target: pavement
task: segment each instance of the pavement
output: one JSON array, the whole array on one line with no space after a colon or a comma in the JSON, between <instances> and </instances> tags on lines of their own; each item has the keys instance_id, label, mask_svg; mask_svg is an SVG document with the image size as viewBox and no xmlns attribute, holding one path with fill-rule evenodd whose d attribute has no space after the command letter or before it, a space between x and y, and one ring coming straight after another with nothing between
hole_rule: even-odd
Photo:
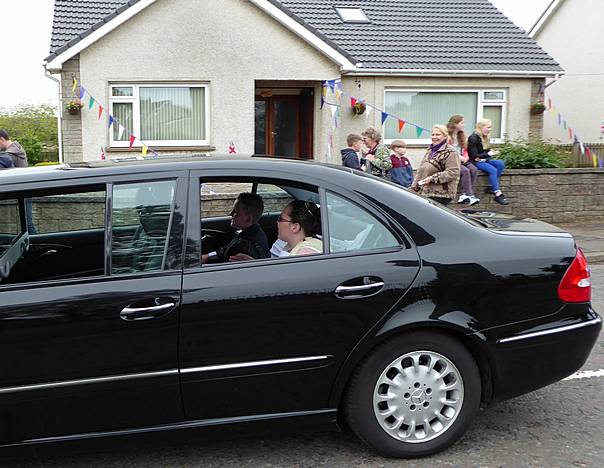
<instances>
[{"instance_id":1,"label":"pavement","mask_svg":"<svg viewBox=\"0 0 604 468\"><path fill-rule=\"evenodd\" d=\"M586 256L589 264L604 263L604 222L599 223L579 224L558 224L557 226L568 231L574 236L579 247L582 249Z\"/></svg>"}]
</instances>

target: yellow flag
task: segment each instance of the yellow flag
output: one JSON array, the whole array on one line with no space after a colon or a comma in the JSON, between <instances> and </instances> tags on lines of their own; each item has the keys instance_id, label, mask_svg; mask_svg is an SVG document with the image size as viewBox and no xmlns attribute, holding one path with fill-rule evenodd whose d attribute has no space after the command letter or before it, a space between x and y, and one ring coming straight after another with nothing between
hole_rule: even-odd
<instances>
[{"instance_id":1,"label":"yellow flag","mask_svg":"<svg viewBox=\"0 0 604 468\"><path fill-rule=\"evenodd\" d=\"M144 157L146 156L148 151L148 147L147 146L143 144L142 147L142 156Z\"/></svg>"},{"instance_id":2,"label":"yellow flag","mask_svg":"<svg viewBox=\"0 0 604 468\"><path fill-rule=\"evenodd\" d=\"M72 96L75 92L75 90L77 86L77 81L74 77L73 81L72 92Z\"/></svg>"}]
</instances>

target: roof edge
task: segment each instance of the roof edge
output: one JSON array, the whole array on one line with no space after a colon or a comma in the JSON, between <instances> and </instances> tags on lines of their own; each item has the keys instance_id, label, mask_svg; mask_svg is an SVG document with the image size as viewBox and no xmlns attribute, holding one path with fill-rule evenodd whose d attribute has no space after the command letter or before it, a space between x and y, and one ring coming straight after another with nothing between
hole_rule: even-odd
<instances>
[{"instance_id":1,"label":"roof edge","mask_svg":"<svg viewBox=\"0 0 604 468\"><path fill-rule=\"evenodd\" d=\"M324 35L292 12L286 7L276 0L248 0L253 4L270 16L279 23L340 66L343 70L355 69L355 58L334 43Z\"/></svg>"},{"instance_id":2,"label":"roof edge","mask_svg":"<svg viewBox=\"0 0 604 468\"><path fill-rule=\"evenodd\" d=\"M360 68L358 67L353 70L344 70L342 74L350 76L358 76L362 75L381 76L450 76L454 75L462 77L499 77L522 78L541 78L559 76L565 74L563 69L556 71L549 70L547 71L534 70L530 71L506 70L468 70L460 69L456 70L438 69L391 69L369 68Z\"/></svg>"},{"instance_id":3,"label":"roof edge","mask_svg":"<svg viewBox=\"0 0 604 468\"><path fill-rule=\"evenodd\" d=\"M130 0L121 6L104 18L60 47L44 59L46 69L50 71L60 71L64 63L121 25L158 0Z\"/></svg>"},{"instance_id":4,"label":"roof edge","mask_svg":"<svg viewBox=\"0 0 604 468\"><path fill-rule=\"evenodd\" d=\"M565 0L552 0L549 4L545 9L541 15L529 30L528 33L529 37L534 38L542 29L546 23L547 23L562 4Z\"/></svg>"}]
</instances>

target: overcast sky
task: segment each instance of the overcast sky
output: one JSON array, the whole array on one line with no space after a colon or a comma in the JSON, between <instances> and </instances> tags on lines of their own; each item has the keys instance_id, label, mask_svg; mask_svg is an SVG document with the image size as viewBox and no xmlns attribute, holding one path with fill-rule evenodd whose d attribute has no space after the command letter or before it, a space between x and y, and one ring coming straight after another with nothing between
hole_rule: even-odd
<instances>
[{"instance_id":1,"label":"overcast sky","mask_svg":"<svg viewBox=\"0 0 604 468\"><path fill-rule=\"evenodd\" d=\"M48 55L52 22L52 15L54 0L0 0L2 7L2 38L3 52L8 53L0 77L0 108L10 108L21 103L35 104L48 102L56 104L58 88L54 82L44 76L42 65L43 59ZM491 0L498 8L518 25L527 31L551 0Z\"/></svg>"}]
</instances>

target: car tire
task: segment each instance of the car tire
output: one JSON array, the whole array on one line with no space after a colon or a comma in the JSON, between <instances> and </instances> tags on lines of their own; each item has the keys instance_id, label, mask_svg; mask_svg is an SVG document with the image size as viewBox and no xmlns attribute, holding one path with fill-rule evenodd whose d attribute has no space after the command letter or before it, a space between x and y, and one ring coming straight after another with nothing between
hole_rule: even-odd
<instances>
[{"instance_id":1,"label":"car tire","mask_svg":"<svg viewBox=\"0 0 604 468\"><path fill-rule=\"evenodd\" d=\"M352 377L344 398L344 413L348 425L361 440L386 456L408 458L432 455L447 448L461 437L469 427L480 406L481 390L480 373L475 361L467 349L455 339L443 333L419 331L403 334L391 339L374 349L359 365Z\"/></svg>"}]
</instances>

